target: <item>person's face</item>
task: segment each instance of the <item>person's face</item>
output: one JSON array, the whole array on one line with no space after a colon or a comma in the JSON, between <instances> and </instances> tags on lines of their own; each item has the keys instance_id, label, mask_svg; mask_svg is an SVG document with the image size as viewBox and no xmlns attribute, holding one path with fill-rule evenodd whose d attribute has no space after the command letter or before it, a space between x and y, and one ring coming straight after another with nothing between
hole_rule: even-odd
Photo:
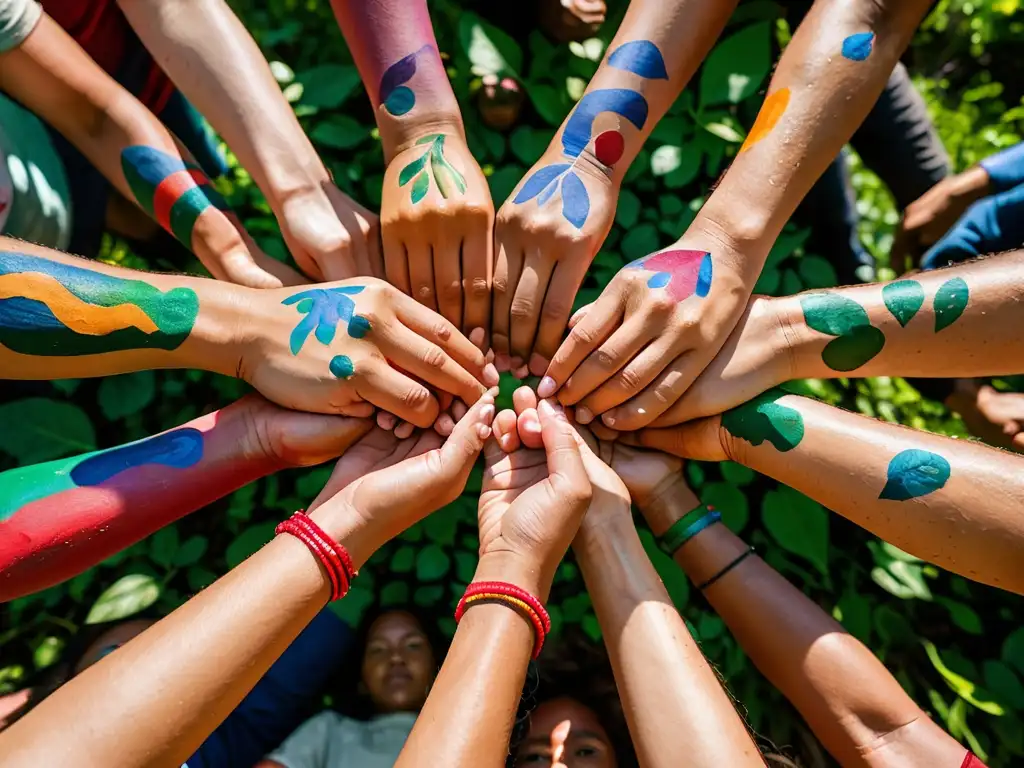
<instances>
[{"instance_id":1,"label":"person's face","mask_svg":"<svg viewBox=\"0 0 1024 768\"><path fill-rule=\"evenodd\" d=\"M425 634L417 621L409 613L394 611L379 616L369 628L362 666L362 681L377 711L383 713L402 711L418 712L422 708L436 672L436 664L433 651Z\"/></svg>"},{"instance_id":2,"label":"person's face","mask_svg":"<svg viewBox=\"0 0 1024 768\"><path fill-rule=\"evenodd\" d=\"M527 737L517 749L515 763L516 768L549 768L552 764L556 728L564 733L566 720L569 725L559 768L617 768L615 753L609 738L595 712L573 698L561 697L543 703L532 712L530 718L530 727Z\"/></svg>"},{"instance_id":3,"label":"person's face","mask_svg":"<svg viewBox=\"0 0 1024 768\"><path fill-rule=\"evenodd\" d=\"M75 675L79 674L102 658L133 639L154 624L155 620L145 619L139 619L125 622L111 628L98 637L86 650L79 661L74 671Z\"/></svg>"}]
</instances>

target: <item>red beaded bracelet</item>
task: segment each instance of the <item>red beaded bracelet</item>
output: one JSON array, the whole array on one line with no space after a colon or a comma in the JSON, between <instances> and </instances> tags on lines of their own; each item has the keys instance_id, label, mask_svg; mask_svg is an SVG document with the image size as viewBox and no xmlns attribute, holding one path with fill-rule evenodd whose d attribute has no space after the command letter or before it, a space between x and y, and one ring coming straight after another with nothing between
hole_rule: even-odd
<instances>
[{"instance_id":1,"label":"red beaded bracelet","mask_svg":"<svg viewBox=\"0 0 1024 768\"><path fill-rule=\"evenodd\" d=\"M355 574L350 556L342 545L335 541L305 514L303 510L299 510L290 518L280 523L275 530L275 534L287 533L302 541L320 562L327 574L332 586L331 601L342 598L348 592L351 580Z\"/></svg>"},{"instance_id":2,"label":"red beaded bracelet","mask_svg":"<svg viewBox=\"0 0 1024 768\"><path fill-rule=\"evenodd\" d=\"M535 640L532 658L537 660L542 649L546 636L551 630L550 617L540 600L518 586L504 582L477 582L468 586L456 609L455 616L456 623L460 621L468 608L483 602L498 602L512 608L528 619L535 629Z\"/></svg>"}]
</instances>

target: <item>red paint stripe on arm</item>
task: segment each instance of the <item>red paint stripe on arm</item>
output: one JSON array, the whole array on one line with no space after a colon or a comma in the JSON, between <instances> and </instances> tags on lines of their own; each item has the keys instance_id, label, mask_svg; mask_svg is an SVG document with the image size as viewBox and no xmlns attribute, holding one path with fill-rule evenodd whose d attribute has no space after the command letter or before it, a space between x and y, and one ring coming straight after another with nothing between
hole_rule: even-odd
<instances>
[{"instance_id":1,"label":"red paint stripe on arm","mask_svg":"<svg viewBox=\"0 0 1024 768\"><path fill-rule=\"evenodd\" d=\"M162 180L154 192L153 204L154 216L161 227L172 233L170 219L171 209L180 196L190 189L198 185L209 184L209 180L203 172L197 169L186 169L169 175Z\"/></svg>"}]
</instances>

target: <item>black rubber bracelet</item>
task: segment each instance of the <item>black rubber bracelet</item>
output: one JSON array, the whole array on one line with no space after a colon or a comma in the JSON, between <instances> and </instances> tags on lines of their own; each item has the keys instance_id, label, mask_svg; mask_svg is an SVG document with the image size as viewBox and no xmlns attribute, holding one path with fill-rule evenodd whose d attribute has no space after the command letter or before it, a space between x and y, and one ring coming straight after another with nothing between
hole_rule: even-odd
<instances>
[{"instance_id":1,"label":"black rubber bracelet","mask_svg":"<svg viewBox=\"0 0 1024 768\"><path fill-rule=\"evenodd\" d=\"M702 591L709 587L727 574L751 555L756 553L752 545L748 550L743 553L723 568L716 574L697 586L698 591Z\"/></svg>"}]
</instances>

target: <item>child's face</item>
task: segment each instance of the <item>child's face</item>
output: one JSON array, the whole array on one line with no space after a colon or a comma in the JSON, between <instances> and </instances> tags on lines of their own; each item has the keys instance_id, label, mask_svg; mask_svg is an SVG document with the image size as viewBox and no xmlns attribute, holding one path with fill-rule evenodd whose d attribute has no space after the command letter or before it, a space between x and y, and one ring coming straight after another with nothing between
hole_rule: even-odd
<instances>
[{"instance_id":1,"label":"child's face","mask_svg":"<svg viewBox=\"0 0 1024 768\"><path fill-rule=\"evenodd\" d=\"M369 630L362 665L362 680L377 711L383 713L402 711L418 712L425 701L436 672L436 661L428 639L417 621L410 614L400 611L392 611L377 618Z\"/></svg>"},{"instance_id":2,"label":"child's face","mask_svg":"<svg viewBox=\"0 0 1024 768\"><path fill-rule=\"evenodd\" d=\"M552 735L556 728L565 721L569 721L569 731L564 743L564 750L558 768L617 768L615 753L609 738L595 713L577 700L565 696L544 702L531 713L529 734L516 751L515 768L549 768L552 764Z\"/></svg>"}]
</instances>

